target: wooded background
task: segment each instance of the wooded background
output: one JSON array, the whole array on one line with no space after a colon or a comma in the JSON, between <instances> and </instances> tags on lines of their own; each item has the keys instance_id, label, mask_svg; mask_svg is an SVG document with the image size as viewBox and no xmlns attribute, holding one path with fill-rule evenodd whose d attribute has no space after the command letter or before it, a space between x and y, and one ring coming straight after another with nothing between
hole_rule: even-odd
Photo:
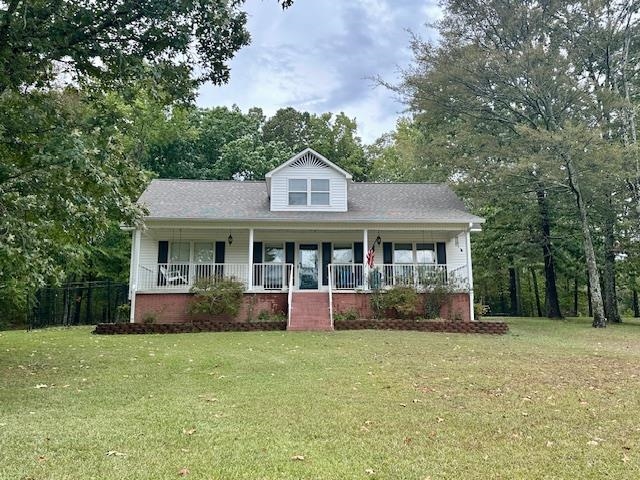
<instances>
[{"instance_id":1,"label":"wooded background","mask_svg":"<svg viewBox=\"0 0 640 480\"><path fill-rule=\"evenodd\" d=\"M60 2L12 0L0 5L0 323L22 322L39 289L70 282L127 281L130 240L119 224L137 224L144 214L134 202L151 178L262 179L267 171L309 146L353 174L355 181L446 182L452 186L473 212L487 219L483 232L472 237L476 300L488 305L492 314L540 316L590 315L595 326L621 321L622 316L639 316L638 291L640 284L640 163L636 119L640 99L639 4L633 1L443 1L438 42L423 41L417 31L412 44L415 60L396 85L379 79L380 88L391 88L408 108L394 130L366 146L358 136L356 120L342 113L315 114L284 107L268 118L258 106L245 112L235 108L196 108L194 92L203 81L227 82L229 59L250 40L242 2L174 2L167 0L111 0ZM278 2L284 9L292 2Z\"/></svg>"}]
</instances>

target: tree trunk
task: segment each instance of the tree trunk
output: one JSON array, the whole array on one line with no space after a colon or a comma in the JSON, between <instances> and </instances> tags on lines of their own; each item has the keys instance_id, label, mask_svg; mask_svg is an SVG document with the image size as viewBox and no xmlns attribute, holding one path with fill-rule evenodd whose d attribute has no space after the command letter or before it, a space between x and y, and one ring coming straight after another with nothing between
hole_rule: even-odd
<instances>
[{"instance_id":1,"label":"tree trunk","mask_svg":"<svg viewBox=\"0 0 640 480\"><path fill-rule=\"evenodd\" d=\"M518 290L516 268L514 267L509 267L509 283L510 305L510 314L513 316L520 316L521 314L519 306L518 295Z\"/></svg>"},{"instance_id":2,"label":"tree trunk","mask_svg":"<svg viewBox=\"0 0 640 480\"><path fill-rule=\"evenodd\" d=\"M578 291L578 287L579 285L577 276L574 276L574 280L573 299L573 315L577 317L578 316L579 302Z\"/></svg>"},{"instance_id":3,"label":"tree trunk","mask_svg":"<svg viewBox=\"0 0 640 480\"><path fill-rule=\"evenodd\" d=\"M546 192L542 187L542 185L538 185L536 191L537 200L540 217L542 238L542 246L544 262L545 284L545 299L546 313L548 318L562 318L559 303L556 281L555 264L554 260L550 234L551 226L548 201Z\"/></svg>"},{"instance_id":4,"label":"tree trunk","mask_svg":"<svg viewBox=\"0 0 640 480\"><path fill-rule=\"evenodd\" d=\"M602 294L600 288L600 280L595 253L590 232L586 206L580 190L579 183L572 159L568 155L564 157L570 186L575 196L580 216L580 221L583 237L584 247L592 294L593 312L593 319L592 326L595 328L602 328L606 327L607 319L605 315Z\"/></svg>"},{"instance_id":5,"label":"tree trunk","mask_svg":"<svg viewBox=\"0 0 640 480\"><path fill-rule=\"evenodd\" d=\"M606 318L611 322L618 323L622 322L618 309L617 301L614 244L615 244L614 231L615 213L609 199L609 208L604 221L604 268L602 273L604 310Z\"/></svg>"},{"instance_id":6,"label":"tree trunk","mask_svg":"<svg viewBox=\"0 0 640 480\"><path fill-rule=\"evenodd\" d=\"M588 273L587 271L587 290L588 310L588 316L591 317L593 316L593 306L592 301L591 286Z\"/></svg>"},{"instance_id":7,"label":"tree trunk","mask_svg":"<svg viewBox=\"0 0 640 480\"><path fill-rule=\"evenodd\" d=\"M632 294L632 305L634 318L640 318L640 306L638 297L638 293L637 289L634 288Z\"/></svg>"},{"instance_id":8,"label":"tree trunk","mask_svg":"<svg viewBox=\"0 0 640 480\"><path fill-rule=\"evenodd\" d=\"M539 290L538 286L537 277L534 267L530 267L530 270L532 278L534 290L536 308L538 317L542 317L542 310L541 306Z\"/></svg>"},{"instance_id":9,"label":"tree trunk","mask_svg":"<svg viewBox=\"0 0 640 480\"><path fill-rule=\"evenodd\" d=\"M73 325L80 325L80 320L82 303L84 295L84 290L80 287L75 289L74 290L74 312Z\"/></svg>"}]
</instances>

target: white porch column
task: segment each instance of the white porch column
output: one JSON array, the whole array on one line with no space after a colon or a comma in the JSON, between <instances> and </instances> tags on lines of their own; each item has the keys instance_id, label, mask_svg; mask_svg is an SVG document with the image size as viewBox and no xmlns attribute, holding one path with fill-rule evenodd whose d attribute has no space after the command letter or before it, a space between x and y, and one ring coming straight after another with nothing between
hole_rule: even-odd
<instances>
[{"instance_id":1,"label":"white porch column","mask_svg":"<svg viewBox=\"0 0 640 480\"><path fill-rule=\"evenodd\" d=\"M250 227L249 232L249 245L248 256L249 260L248 277L247 288L249 291L253 289L253 257L254 235L254 229Z\"/></svg>"},{"instance_id":2,"label":"white porch column","mask_svg":"<svg viewBox=\"0 0 640 480\"><path fill-rule=\"evenodd\" d=\"M466 235L467 264L469 288L470 314L470 320L473 321L475 320L474 315L474 298L473 275L472 269L471 250L471 244L470 229L468 229Z\"/></svg>"},{"instance_id":3,"label":"white porch column","mask_svg":"<svg viewBox=\"0 0 640 480\"><path fill-rule=\"evenodd\" d=\"M139 263L140 253L141 231L140 229L134 229L132 237L130 283L129 293L130 299L130 323L134 323L135 317L135 313L136 293L138 288L139 276Z\"/></svg>"},{"instance_id":4,"label":"white porch column","mask_svg":"<svg viewBox=\"0 0 640 480\"><path fill-rule=\"evenodd\" d=\"M366 260L369 249L368 242L368 229L363 229L363 247L364 245L363 252L363 288L367 291L369 288L369 268L368 264Z\"/></svg>"}]
</instances>

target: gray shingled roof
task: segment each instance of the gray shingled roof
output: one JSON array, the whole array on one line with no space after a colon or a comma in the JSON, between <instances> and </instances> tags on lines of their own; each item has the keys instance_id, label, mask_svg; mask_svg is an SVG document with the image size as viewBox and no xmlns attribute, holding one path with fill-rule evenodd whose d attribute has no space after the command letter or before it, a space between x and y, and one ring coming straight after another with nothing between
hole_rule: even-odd
<instances>
[{"instance_id":1,"label":"gray shingled roof","mask_svg":"<svg viewBox=\"0 0 640 480\"><path fill-rule=\"evenodd\" d=\"M467 212L463 204L448 186L437 184L350 183L348 189L348 212L270 212L266 182L175 180L153 180L138 200L150 210L147 219L186 219L209 220L296 220L304 222L356 222L399 223L411 222L420 223L483 223L483 219Z\"/></svg>"}]
</instances>

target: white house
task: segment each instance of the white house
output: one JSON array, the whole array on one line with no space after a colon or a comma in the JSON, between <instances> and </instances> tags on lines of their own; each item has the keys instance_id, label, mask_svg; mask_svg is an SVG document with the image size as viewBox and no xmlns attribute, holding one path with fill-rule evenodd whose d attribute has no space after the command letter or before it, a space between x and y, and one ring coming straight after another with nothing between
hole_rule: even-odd
<instances>
[{"instance_id":1,"label":"white house","mask_svg":"<svg viewBox=\"0 0 640 480\"><path fill-rule=\"evenodd\" d=\"M465 320L473 320L473 288L470 243L470 232L479 230L484 220L467 212L462 203L447 186L438 184L361 183L352 181L352 176L312 149L306 149L267 174L264 181L244 181L153 180L138 201L149 209L142 228L134 230L131 255L130 292L132 305L131 322L141 321L145 313L151 313L159 323L187 321L186 307L192 282L201 277L234 277L246 285L243 315L256 316L261 310L286 312L290 329L332 329L333 312L356 308L366 315L368 292L408 283L427 291L437 280L454 286L456 315Z\"/></svg>"}]
</instances>

